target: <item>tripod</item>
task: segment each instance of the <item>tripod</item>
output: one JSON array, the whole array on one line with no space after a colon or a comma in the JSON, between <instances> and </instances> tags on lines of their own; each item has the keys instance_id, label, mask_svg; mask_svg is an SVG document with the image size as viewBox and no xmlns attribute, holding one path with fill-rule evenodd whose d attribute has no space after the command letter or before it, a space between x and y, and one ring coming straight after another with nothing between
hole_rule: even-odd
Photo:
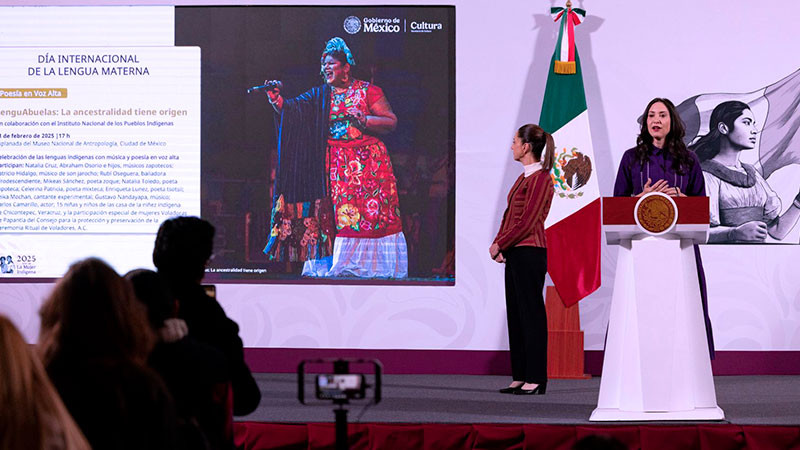
<instances>
[{"instance_id":1,"label":"tripod","mask_svg":"<svg viewBox=\"0 0 800 450\"><path fill-rule=\"evenodd\" d=\"M349 448L348 437L348 410L344 407L349 403L347 399L335 400L334 404L338 407L334 409L335 419L335 436L336 442L335 446L336 450L346 450Z\"/></svg>"}]
</instances>

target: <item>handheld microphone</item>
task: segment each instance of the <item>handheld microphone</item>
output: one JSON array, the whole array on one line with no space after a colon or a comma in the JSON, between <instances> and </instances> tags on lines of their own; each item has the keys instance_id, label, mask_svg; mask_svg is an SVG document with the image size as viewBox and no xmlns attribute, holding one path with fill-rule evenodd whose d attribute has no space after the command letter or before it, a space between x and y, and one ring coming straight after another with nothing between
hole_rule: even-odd
<instances>
[{"instance_id":1,"label":"handheld microphone","mask_svg":"<svg viewBox=\"0 0 800 450\"><path fill-rule=\"evenodd\" d=\"M265 90L263 89L269 90L277 88L278 89L282 89L282 82L278 80L274 80L262 85L254 86L247 89L247 94L257 90Z\"/></svg>"}]
</instances>

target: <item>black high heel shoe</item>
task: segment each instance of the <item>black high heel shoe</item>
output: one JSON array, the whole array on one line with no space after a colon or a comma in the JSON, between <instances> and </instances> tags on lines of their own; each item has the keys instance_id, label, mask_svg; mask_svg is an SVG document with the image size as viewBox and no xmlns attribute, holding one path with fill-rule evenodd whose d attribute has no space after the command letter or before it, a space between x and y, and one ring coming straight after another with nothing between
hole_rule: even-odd
<instances>
[{"instance_id":1,"label":"black high heel shoe","mask_svg":"<svg viewBox=\"0 0 800 450\"><path fill-rule=\"evenodd\" d=\"M536 388L528 390L524 389L520 387L512 393L515 395L543 395L546 393L547 381L542 383L538 384Z\"/></svg>"},{"instance_id":2,"label":"black high heel shoe","mask_svg":"<svg viewBox=\"0 0 800 450\"><path fill-rule=\"evenodd\" d=\"M513 394L517 391L521 389L521 387L524 383L512 388L511 386L505 388L499 389L499 393L506 394Z\"/></svg>"}]
</instances>

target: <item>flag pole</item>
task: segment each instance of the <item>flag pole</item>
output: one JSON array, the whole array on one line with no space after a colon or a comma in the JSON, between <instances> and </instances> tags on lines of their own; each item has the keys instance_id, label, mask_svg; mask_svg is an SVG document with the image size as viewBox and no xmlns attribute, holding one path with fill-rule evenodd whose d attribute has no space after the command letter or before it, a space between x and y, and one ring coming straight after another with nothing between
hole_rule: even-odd
<instances>
[{"instance_id":1,"label":"flag pole","mask_svg":"<svg viewBox=\"0 0 800 450\"><path fill-rule=\"evenodd\" d=\"M548 253L552 251L559 258L548 258L548 272L555 287L547 286L545 305L548 327L548 377L554 378L588 379L585 371L584 335L580 328L579 300L598 288L600 284L600 201L596 178L590 171L593 157L584 91L575 42L574 28L584 20L586 13L581 8L573 9L572 0L566 0L566 7L551 7L550 12L560 28L551 64L552 72L548 74L539 125L552 135L562 151L553 170L554 186L557 194L550 211L552 217L555 212L558 217L546 230ZM589 184L574 187L566 182L565 166L585 163L583 176ZM588 193L587 198L580 198Z\"/></svg>"}]
</instances>

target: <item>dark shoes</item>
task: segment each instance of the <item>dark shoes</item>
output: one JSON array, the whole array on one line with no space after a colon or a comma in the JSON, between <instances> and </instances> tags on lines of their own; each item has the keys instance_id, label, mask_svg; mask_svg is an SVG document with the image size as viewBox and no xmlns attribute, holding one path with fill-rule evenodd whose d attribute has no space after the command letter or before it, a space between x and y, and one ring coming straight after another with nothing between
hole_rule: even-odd
<instances>
[{"instance_id":1,"label":"dark shoes","mask_svg":"<svg viewBox=\"0 0 800 450\"><path fill-rule=\"evenodd\" d=\"M526 395L545 395L546 391L547 382L538 384L536 388L527 390L522 388L523 384L516 387L508 387L500 389L499 388L499 392L503 394Z\"/></svg>"},{"instance_id":2,"label":"dark shoes","mask_svg":"<svg viewBox=\"0 0 800 450\"><path fill-rule=\"evenodd\" d=\"M508 387L500 389L499 388L499 393L506 394L512 394L516 393L516 391L520 390L521 386L521 385L517 387Z\"/></svg>"},{"instance_id":3,"label":"dark shoes","mask_svg":"<svg viewBox=\"0 0 800 450\"><path fill-rule=\"evenodd\" d=\"M544 395L546 392L547 382L539 383L536 388L527 390L521 388L516 388L513 394L516 395Z\"/></svg>"}]
</instances>

